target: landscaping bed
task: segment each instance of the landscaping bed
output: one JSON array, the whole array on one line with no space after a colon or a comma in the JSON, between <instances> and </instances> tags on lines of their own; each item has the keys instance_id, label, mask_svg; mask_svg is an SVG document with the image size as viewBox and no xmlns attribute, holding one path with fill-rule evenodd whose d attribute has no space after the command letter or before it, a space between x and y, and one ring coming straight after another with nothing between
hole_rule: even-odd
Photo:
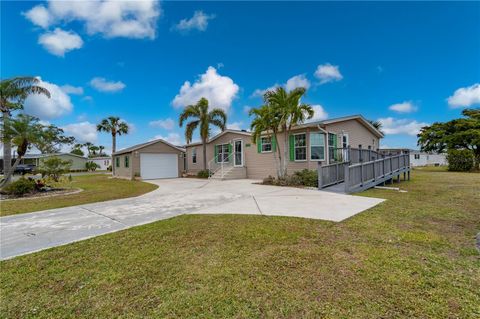
<instances>
[{"instance_id":1,"label":"landscaping bed","mask_svg":"<svg viewBox=\"0 0 480 319\"><path fill-rule=\"evenodd\" d=\"M72 176L71 180L63 178L60 183L54 184L55 188L63 189L67 192L63 194L55 194L54 199L49 196L41 196L27 200L2 200L1 205L0 216L2 216L51 209L78 205L97 202L117 199L138 196L154 190L159 187L153 184L144 182L110 178L110 175L96 174L90 175ZM68 190L74 192L81 188L83 192L69 193Z\"/></svg>"}]
</instances>

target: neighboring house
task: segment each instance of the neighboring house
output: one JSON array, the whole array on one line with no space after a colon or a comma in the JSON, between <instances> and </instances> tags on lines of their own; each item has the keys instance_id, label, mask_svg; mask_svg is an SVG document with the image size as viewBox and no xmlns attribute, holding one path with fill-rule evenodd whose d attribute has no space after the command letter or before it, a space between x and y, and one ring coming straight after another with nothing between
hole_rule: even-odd
<instances>
[{"instance_id":1,"label":"neighboring house","mask_svg":"<svg viewBox=\"0 0 480 319\"><path fill-rule=\"evenodd\" d=\"M411 150L410 153L410 162L411 166L415 167L418 166L443 166L448 165L446 154L438 153L431 153L423 152L416 150Z\"/></svg>"},{"instance_id":2,"label":"neighboring house","mask_svg":"<svg viewBox=\"0 0 480 319\"><path fill-rule=\"evenodd\" d=\"M71 161L72 165L71 166L71 170L85 170L85 165L87 161L87 158L75 154L67 153L53 153L51 154L27 154L21 159L21 164L32 164L37 166L40 166L43 160L53 157L58 157L65 161Z\"/></svg>"},{"instance_id":3,"label":"neighboring house","mask_svg":"<svg viewBox=\"0 0 480 319\"><path fill-rule=\"evenodd\" d=\"M138 177L145 179L171 178L180 177L184 169L184 149L173 145L163 140L159 139L149 142L140 144L118 151L113 154L113 164L115 167L115 176L125 178L131 179Z\"/></svg>"},{"instance_id":4,"label":"neighboring house","mask_svg":"<svg viewBox=\"0 0 480 319\"><path fill-rule=\"evenodd\" d=\"M386 155L402 154L409 154L410 166L414 167L421 166L443 166L448 165L447 156L445 153L424 152L417 150L410 149L404 148L391 148L389 149L381 149L380 152Z\"/></svg>"},{"instance_id":5,"label":"neighboring house","mask_svg":"<svg viewBox=\"0 0 480 319\"><path fill-rule=\"evenodd\" d=\"M355 115L339 118L302 124L295 127L291 134L287 139L288 173L304 169L316 170L319 164L328 164L334 160L334 148L348 147L377 150L383 134L360 115ZM228 166L228 173L221 178L246 178L261 179L271 175L276 176L275 161L272 153L279 147L282 157L284 146L284 134L279 134L277 142L266 135L253 143L250 132L227 129L210 139L207 144L207 166L216 170L220 164ZM195 174L203 169L203 148L201 143L193 143L186 146L186 169L188 174Z\"/></svg>"},{"instance_id":6,"label":"neighboring house","mask_svg":"<svg viewBox=\"0 0 480 319\"><path fill-rule=\"evenodd\" d=\"M93 162L98 165L97 171L98 170L107 170L110 165L112 164L111 161L111 157L103 156L101 157L97 157L89 158L88 161L91 162L89 161Z\"/></svg>"}]
</instances>

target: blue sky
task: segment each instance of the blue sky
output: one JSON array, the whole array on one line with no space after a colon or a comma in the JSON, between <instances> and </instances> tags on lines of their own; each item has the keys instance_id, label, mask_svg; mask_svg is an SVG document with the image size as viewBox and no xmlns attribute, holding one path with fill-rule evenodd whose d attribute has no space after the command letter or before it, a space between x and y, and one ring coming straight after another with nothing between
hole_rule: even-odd
<instances>
[{"instance_id":1,"label":"blue sky","mask_svg":"<svg viewBox=\"0 0 480 319\"><path fill-rule=\"evenodd\" d=\"M110 135L95 133L94 125L106 116L117 115L133 126L132 133L117 140L120 148L160 137L175 143L183 143L183 130L178 127L177 119L182 107L205 95L217 106L227 110L229 127L247 129L250 122L245 110L261 105L259 92L275 85L307 85L308 91L304 101L315 106L317 118L362 114L369 119L382 120L387 135L381 144L391 147L416 147L416 132L423 125L458 117L464 107L479 107L480 100L480 3L417 2L400 3L382 2L356 3L338 2L158 2L154 1L130 2L55 2L1 1L1 78L19 75L40 76L44 84L54 95L50 101L37 97L27 100L26 110L46 121L56 124L81 140L90 141L110 147Z\"/></svg>"}]
</instances>

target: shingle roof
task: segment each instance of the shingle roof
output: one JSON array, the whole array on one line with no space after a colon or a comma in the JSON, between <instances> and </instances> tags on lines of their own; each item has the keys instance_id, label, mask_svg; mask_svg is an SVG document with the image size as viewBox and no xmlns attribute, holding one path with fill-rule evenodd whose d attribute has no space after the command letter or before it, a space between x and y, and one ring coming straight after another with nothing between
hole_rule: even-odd
<instances>
[{"instance_id":1,"label":"shingle roof","mask_svg":"<svg viewBox=\"0 0 480 319\"><path fill-rule=\"evenodd\" d=\"M161 142L180 151L185 152L185 149L181 147L176 146L162 139L158 139L135 145L118 151L114 153L113 154L113 155L117 155L131 152L137 150L138 150L147 146L152 145L156 143Z\"/></svg>"}]
</instances>

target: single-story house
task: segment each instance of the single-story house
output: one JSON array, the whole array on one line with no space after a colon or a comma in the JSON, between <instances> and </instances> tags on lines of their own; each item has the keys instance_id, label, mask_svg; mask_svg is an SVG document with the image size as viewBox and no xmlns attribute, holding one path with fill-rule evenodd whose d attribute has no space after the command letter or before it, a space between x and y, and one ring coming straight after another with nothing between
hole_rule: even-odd
<instances>
[{"instance_id":1,"label":"single-story house","mask_svg":"<svg viewBox=\"0 0 480 319\"><path fill-rule=\"evenodd\" d=\"M89 162L93 162L98 165L98 170L107 170L110 165L112 164L111 161L112 161L111 157L105 156L100 156L102 157L97 157L89 158L88 160Z\"/></svg>"},{"instance_id":2,"label":"single-story house","mask_svg":"<svg viewBox=\"0 0 480 319\"><path fill-rule=\"evenodd\" d=\"M323 165L333 162L336 158L335 149L348 147L364 149L378 150L383 133L377 129L361 115L355 115L307 123L296 126L292 131L291 135L287 137L288 157L287 169L289 173L305 169L317 169L319 163ZM207 157L207 167L218 168L219 164L231 166L228 173L224 178L244 178L261 179L271 175L275 177L276 173L273 153L278 147L283 156L284 142L284 134L280 133L276 141L266 134L257 141L253 142L251 132L227 129L213 137L207 143L206 149ZM196 174L203 169L203 150L202 143L193 143L185 146L186 152L186 170L188 174Z\"/></svg>"},{"instance_id":3,"label":"single-story house","mask_svg":"<svg viewBox=\"0 0 480 319\"><path fill-rule=\"evenodd\" d=\"M405 148L391 148L387 149L381 149L380 152L387 154L409 154L410 165L413 167L424 166L444 166L448 165L447 156L445 153L425 152L418 150L411 149Z\"/></svg>"},{"instance_id":4,"label":"single-story house","mask_svg":"<svg viewBox=\"0 0 480 319\"><path fill-rule=\"evenodd\" d=\"M150 141L117 151L113 155L114 176L117 177L132 179L136 177L143 179L176 178L180 177L185 168L184 159L185 149L171 144L161 139Z\"/></svg>"},{"instance_id":5,"label":"single-story house","mask_svg":"<svg viewBox=\"0 0 480 319\"><path fill-rule=\"evenodd\" d=\"M58 157L65 161L69 161L72 163L71 168L72 171L79 170L85 170L86 166L87 158L79 155L68 153L52 153L50 154L25 154L21 161L21 164L32 164L36 166L40 166L43 160L54 157Z\"/></svg>"}]
</instances>

